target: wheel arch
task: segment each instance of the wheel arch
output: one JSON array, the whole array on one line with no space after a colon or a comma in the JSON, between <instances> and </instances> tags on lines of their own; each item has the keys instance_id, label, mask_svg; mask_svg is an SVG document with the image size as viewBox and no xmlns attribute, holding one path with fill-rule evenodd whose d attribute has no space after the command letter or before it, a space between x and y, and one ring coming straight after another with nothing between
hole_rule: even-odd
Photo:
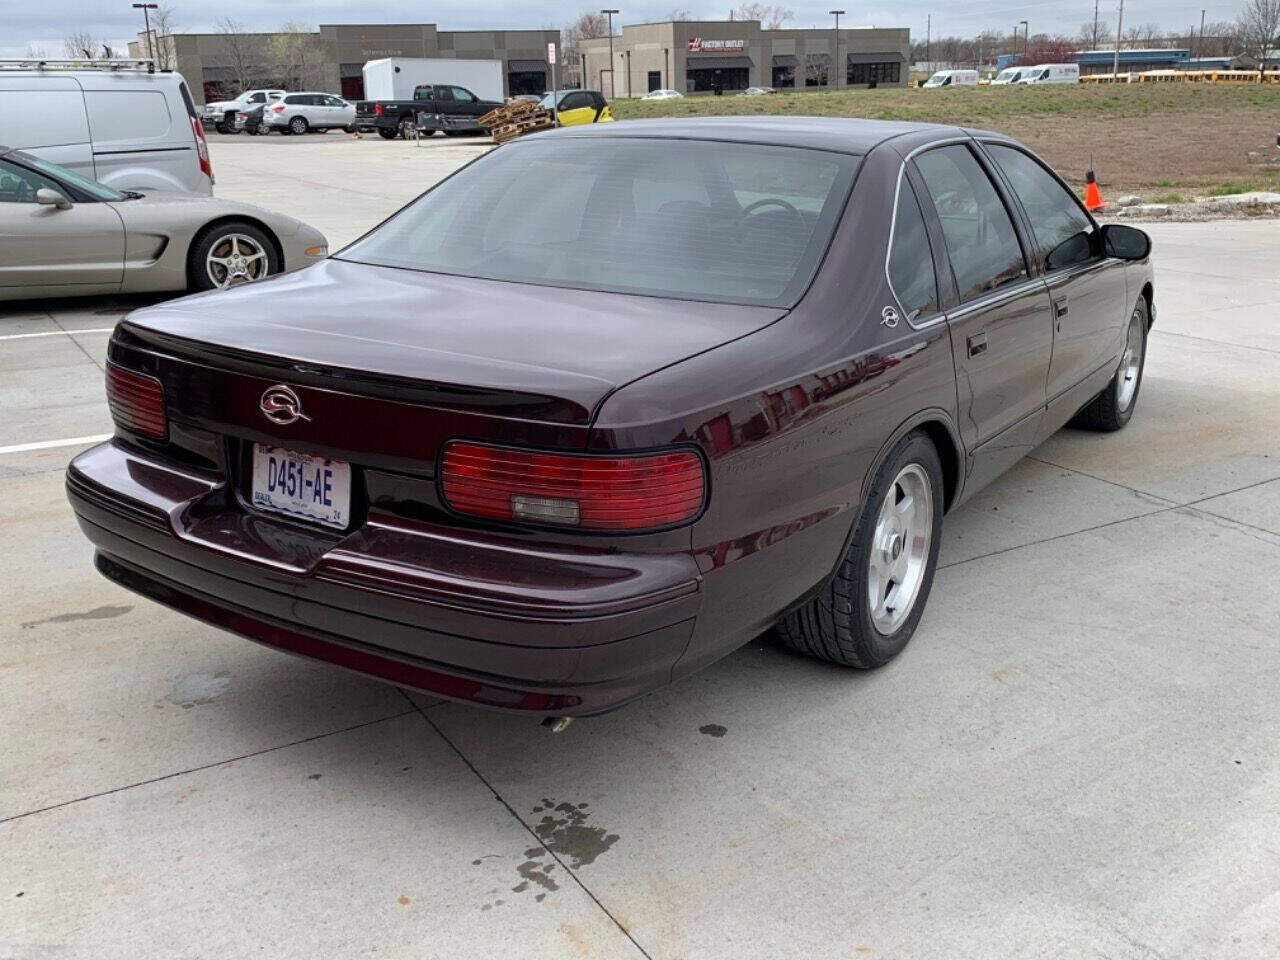
<instances>
[{"instance_id":1,"label":"wheel arch","mask_svg":"<svg viewBox=\"0 0 1280 960\"><path fill-rule=\"evenodd\" d=\"M221 226L234 223L245 223L262 231L272 245L279 265L279 272L283 273L286 268L283 246L275 231L261 219L245 214L227 214L213 219L203 225L192 237L187 248L187 276L188 288L192 285L194 278L192 273L195 268L192 262L191 255L197 245L213 230Z\"/></svg>"},{"instance_id":2,"label":"wheel arch","mask_svg":"<svg viewBox=\"0 0 1280 960\"><path fill-rule=\"evenodd\" d=\"M950 414L941 408L929 408L918 412L905 420L891 433L878 450L862 482L859 501L864 502L875 477L889 454L902 438L914 430L920 430L926 434L934 445L942 465L944 481L944 512L949 510L957 501L963 485L965 456L958 432Z\"/></svg>"},{"instance_id":3,"label":"wheel arch","mask_svg":"<svg viewBox=\"0 0 1280 960\"><path fill-rule=\"evenodd\" d=\"M1155 319L1154 297L1153 282L1149 279L1145 282L1140 294L1146 302L1148 314L1148 331L1154 325Z\"/></svg>"}]
</instances>

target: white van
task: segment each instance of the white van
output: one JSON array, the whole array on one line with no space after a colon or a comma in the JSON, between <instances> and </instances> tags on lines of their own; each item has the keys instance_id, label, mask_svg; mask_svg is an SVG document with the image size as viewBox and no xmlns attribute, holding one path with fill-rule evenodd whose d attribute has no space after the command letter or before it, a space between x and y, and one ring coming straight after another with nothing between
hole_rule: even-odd
<instances>
[{"instance_id":1,"label":"white van","mask_svg":"<svg viewBox=\"0 0 1280 960\"><path fill-rule=\"evenodd\" d=\"M1068 64L1043 64L1027 68L1022 68L1023 74L1017 82L1021 84L1074 84L1079 82L1080 73L1078 64L1070 63Z\"/></svg>"},{"instance_id":2,"label":"white van","mask_svg":"<svg viewBox=\"0 0 1280 960\"><path fill-rule=\"evenodd\" d=\"M1007 67L1002 70L990 81L991 85L1006 85L1018 83L1022 75L1029 68L1021 67Z\"/></svg>"},{"instance_id":3,"label":"white van","mask_svg":"<svg viewBox=\"0 0 1280 960\"><path fill-rule=\"evenodd\" d=\"M978 86L978 72L974 70L942 70L934 73L924 84L924 88L935 88L953 86Z\"/></svg>"},{"instance_id":4,"label":"white van","mask_svg":"<svg viewBox=\"0 0 1280 960\"><path fill-rule=\"evenodd\" d=\"M116 60L108 61L0 61L0 144L27 152L119 190L167 190L211 195L214 177L204 136L188 87L180 74L151 72L149 61Z\"/></svg>"}]
</instances>

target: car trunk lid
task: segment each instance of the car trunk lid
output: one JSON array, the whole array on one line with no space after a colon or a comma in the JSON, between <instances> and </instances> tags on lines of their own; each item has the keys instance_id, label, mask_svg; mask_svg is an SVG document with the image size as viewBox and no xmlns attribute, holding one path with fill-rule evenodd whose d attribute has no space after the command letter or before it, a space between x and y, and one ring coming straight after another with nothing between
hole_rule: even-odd
<instances>
[{"instance_id":1,"label":"car trunk lid","mask_svg":"<svg viewBox=\"0 0 1280 960\"><path fill-rule=\"evenodd\" d=\"M195 296L134 312L120 326L112 346L112 358L161 377L171 420L245 440L296 447L372 466L431 470L440 445L451 436L562 449L584 449L593 413L612 390L649 373L757 330L785 314L778 308L731 306L468 279L330 260L304 271L261 284ZM295 390L309 419L278 425L260 407L266 390L281 383Z\"/></svg>"}]
</instances>

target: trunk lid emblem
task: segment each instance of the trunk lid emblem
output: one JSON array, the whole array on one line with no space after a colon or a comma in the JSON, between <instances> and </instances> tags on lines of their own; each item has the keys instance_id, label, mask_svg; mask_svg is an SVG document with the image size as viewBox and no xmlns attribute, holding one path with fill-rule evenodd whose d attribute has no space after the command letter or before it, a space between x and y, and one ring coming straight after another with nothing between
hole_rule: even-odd
<instances>
[{"instance_id":1,"label":"trunk lid emblem","mask_svg":"<svg viewBox=\"0 0 1280 960\"><path fill-rule=\"evenodd\" d=\"M302 403L296 392L286 385L278 384L268 388L261 397L260 408L266 418L277 425L288 425L300 420L311 421L311 417L305 414L302 409Z\"/></svg>"}]
</instances>

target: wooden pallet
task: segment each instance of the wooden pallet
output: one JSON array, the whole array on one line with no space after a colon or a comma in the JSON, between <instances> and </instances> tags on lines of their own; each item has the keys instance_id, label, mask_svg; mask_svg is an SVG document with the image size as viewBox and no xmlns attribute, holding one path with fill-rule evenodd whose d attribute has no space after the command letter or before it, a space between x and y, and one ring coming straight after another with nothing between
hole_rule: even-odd
<instances>
[{"instance_id":1,"label":"wooden pallet","mask_svg":"<svg viewBox=\"0 0 1280 960\"><path fill-rule=\"evenodd\" d=\"M510 100L505 104L480 117L477 122L482 126L488 128L495 142L499 144L526 134L553 128L552 114L536 104L522 100Z\"/></svg>"}]
</instances>

